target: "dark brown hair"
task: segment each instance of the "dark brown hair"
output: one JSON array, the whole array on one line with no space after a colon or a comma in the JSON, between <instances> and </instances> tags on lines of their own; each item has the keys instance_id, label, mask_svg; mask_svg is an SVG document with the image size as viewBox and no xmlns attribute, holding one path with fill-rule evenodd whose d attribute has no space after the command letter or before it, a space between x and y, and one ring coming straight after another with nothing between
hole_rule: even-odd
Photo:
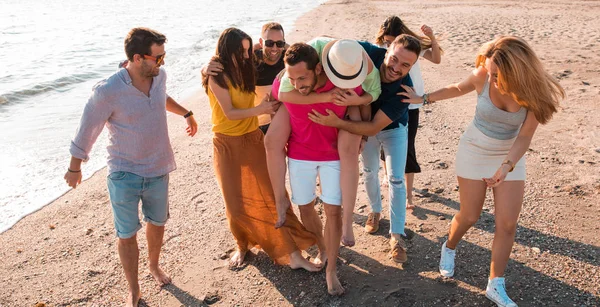
<instances>
[{"instance_id":1,"label":"dark brown hair","mask_svg":"<svg viewBox=\"0 0 600 307\"><path fill-rule=\"evenodd\" d=\"M428 37L424 36L420 36L415 33L408 28L398 16L389 16L380 27L378 33L376 37L376 43L380 45L384 44L384 36L388 35L390 36L397 37L398 35L405 34L411 35L419 40L421 45L421 49L424 50L428 49L432 47L431 41ZM440 53L443 54L443 50L440 46Z\"/></svg>"},{"instance_id":2,"label":"dark brown hair","mask_svg":"<svg viewBox=\"0 0 600 307\"><path fill-rule=\"evenodd\" d=\"M208 92L208 82L209 78L213 78L218 85L223 88L227 88L231 86L238 88L245 92L254 92L255 88L256 70L253 61L254 54L252 48L252 38L244 32L236 28L228 28L222 32L218 40L215 55L210 59L218 62L223 65L223 72L215 76L203 76L202 84ZM244 59L244 50L242 42L245 39L249 41L249 54L250 58Z\"/></svg>"},{"instance_id":3,"label":"dark brown hair","mask_svg":"<svg viewBox=\"0 0 600 307\"><path fill-rule=\"evenodd\" d=\"M151 46L154 44L161 46L167 41L166 36L156 31L152 30L148 28L139 27L137 28L133 28L127 35L124 42L124 46L126 55L129 61L133 61L133 57L135 54L146 55L151 55Z\"/></svg>"},{"instance_id":4,"label":"dark brown hair","mask_svg":"<svg viewBox=\"0 0 600 307\"><path fill-rule=\"evenodd\" d=\"M283 29L282 25L276 22L270 22L268 23L267 23L262 26L262 30L261 33L263 34L270 30L281 30L285 37L285 33Z\"/></svg>"},{"instance_id":5,"label":"dark brown hair","mask_svg":"<svg viewBox=\"0 0 600 307\"><path fill-rule=\"evenodd\" d=\"M305 43L295 43L288 48L284 56L284 63L290 66L293 66L301 62L305 62L308 70L314 70L319 62L319 57L317 51L311 46Z\"/></svg>"},{"instance_id":6,"label":"dark brown hair","mask_svg":"<svg viewBox=\"0 0 600 307\"><path fill-rule=\"evenodd\" d=\"M399 45L408 50L415 53L418 57L421 51L421 44L419 40L413 36L405 34L400 34L402 35L397 36L390 46L390 50L393 50L394 47Z\"/></svg>"}]
</instances>

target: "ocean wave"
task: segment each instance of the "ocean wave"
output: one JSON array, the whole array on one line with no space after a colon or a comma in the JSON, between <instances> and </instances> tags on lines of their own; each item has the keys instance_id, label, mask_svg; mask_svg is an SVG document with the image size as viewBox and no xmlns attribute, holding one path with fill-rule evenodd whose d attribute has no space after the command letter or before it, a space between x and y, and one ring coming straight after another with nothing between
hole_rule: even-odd
<instances>
[{"instance_id":1,"label":"ocean wave","mask_svg":"<svg viewBox=\"0 0 600 307\"><path fill-rule=\"evenodd\" d=\"M89 73L74 74L72 75L63 77L53 80L36 84L29 88L22 89L0 94L0 105L19 102L25 100L34 96L53 91L58 91L62 92L66 90L71 86L80 83L96 78L100 77L100 74L91 72Z\"/></svg>"}]
</instances>

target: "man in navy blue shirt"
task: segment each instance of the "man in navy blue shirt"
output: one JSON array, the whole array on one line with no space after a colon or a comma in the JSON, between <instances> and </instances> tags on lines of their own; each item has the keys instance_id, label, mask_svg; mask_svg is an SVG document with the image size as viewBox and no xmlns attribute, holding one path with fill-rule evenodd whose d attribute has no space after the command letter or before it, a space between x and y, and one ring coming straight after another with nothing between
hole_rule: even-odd
<instances>
[{"instance_id":1,"label":"man in navy blue shirt","mask_svg":"<svg viewBox=\"0 0 600 307\"><path fill-rule=\"evenodd\" d=\"M407 261L406 244L402 238L405 234L406 204L406 189L404 181L404 174L407 156L408 138L407 126L408 118L408 103L401 102L402 98L398 93L404 92L402 85L412 86L412 82L408 74L412 66L416 62L421 51L420 41L415 37L408 35L399 35L387 50L365 42L360 43L380 72L382 92L378 99L371 104L372 120L361 122L341 119L329 110L327 116L316 112L309 114L310 119L321 124L334 127L348 131L354 134L369 136L361 155L363 160L366 188L372 211L369 215L365 228L368 233L375 233L378 229L382 210L380 186L378 176L380 147L384 151L390 189L391 255L394 261L402 263Z\"/></svg>"}]
</instances>

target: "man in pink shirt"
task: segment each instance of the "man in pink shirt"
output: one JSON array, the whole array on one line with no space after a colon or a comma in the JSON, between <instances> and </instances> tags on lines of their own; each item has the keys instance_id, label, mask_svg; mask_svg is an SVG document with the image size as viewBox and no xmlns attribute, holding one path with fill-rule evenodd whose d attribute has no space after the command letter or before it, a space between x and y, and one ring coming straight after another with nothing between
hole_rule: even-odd
<instances>
[{"instance_id":1,"label":"man in pink shirt","mask_svg":"<svg viewBox=\"0 0 600 307\"><path fill-rule=\"evenodd\" d=\"M283 101L290 115L291 132L287 147L289 173L292 193L292 202L299 206L302 221L306 228L317 235L319 251L317 258L317 263L325 264L327 259L331 259L327 265L326 276L329 295L341 295L344 291L337 276L336 261L338 255L342 228L342 221L340 177L340 160L337 143L338 139L338 129L317 124L308 119L308 114L314 111L325 113L327 109L331 110L341 117L345 117L346 107L337 105L332 102L312 104L299 104ZM316 50L309 45L302 43L297 43L289 47L284 57L286 73L295 89L303 95L307 95L313 92L321 93L339 89L329 80L322 67ZM317 175L320 179L321 193L320 197L323 202L326 216L325 235L321 234L323 227L319 216L314 208L316 197L316 185ZM277 77L273 84L272 94L277 100L281 81ZM355 91L358 96L364 94L360 86L346 91ZM367 68L359 65L352 75L356 76L360 75L361 70ZM360 45L355 44L361 53Z\"/></svg>"}]
</instances>

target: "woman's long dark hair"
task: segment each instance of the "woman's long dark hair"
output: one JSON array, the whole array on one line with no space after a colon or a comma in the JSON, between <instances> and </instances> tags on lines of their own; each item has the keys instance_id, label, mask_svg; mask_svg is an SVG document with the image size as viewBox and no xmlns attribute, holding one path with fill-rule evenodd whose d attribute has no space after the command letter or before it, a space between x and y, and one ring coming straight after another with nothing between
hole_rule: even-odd
<instances>
[{"instance_id":1,"label":"woman's long dark hair","mask_svg":"<svg viewBox=\"0 0 600 307\"><path fill-rule=\"evenodd\" d=\"M216 76L203 76L202 83L206 91L208 91L208 81L210 77L214 78L215 82L222 88L227 88L231 86L238 88L245 92L255 92L255 87L256 71L253 62L254 54L252 48L253 45L251 37L239 29L235 28L228 28L222 32L218 40L215 54L211 59L223 64L223 72ZM249 59L244 58L244 50L242 42L245 38L249 41Z\"/></svg>"},{"instance_id":2,"label":"woman's long dark hair","mask_svg":"<svg viewBox=\"0 0 600 307\"><path fill-rule=\"evenodd\" d=\"M391 36L396 37L402 34L407 34L415 37L419 39L421 43L421 49L424 50L431 48L432 44L430 39L427 37L422 35L418 35L409 29L398 16L389 16L380 27L378 33L376 37L376 44L383 45L384 40L384 36L388 35ZM440 53L443 54L443 50L440 46Z\"/></svg>"}]
</instances>

